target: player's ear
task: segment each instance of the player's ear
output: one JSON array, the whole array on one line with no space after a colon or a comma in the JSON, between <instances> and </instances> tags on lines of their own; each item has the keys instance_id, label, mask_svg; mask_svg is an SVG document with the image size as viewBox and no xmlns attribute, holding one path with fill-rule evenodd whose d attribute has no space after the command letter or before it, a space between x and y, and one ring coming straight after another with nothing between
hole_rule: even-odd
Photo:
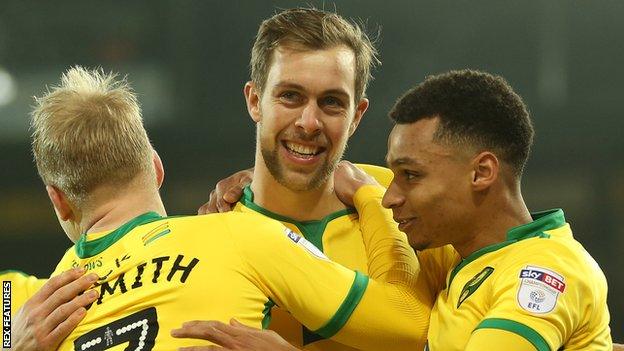
<instances>
[{"instance_id":1,"label":"player's ear","mask_svg":"<svg viewBox=\"0 0 624 351\"><path fill-rule=\"evenodd\" d=\"M261 93L257 90L255 85L252 81L248 81L245 85L243 90L247 106L248 112L251 117L256 123L260 122L261 118L260 105L260 97Z\"/></svg>"},{"instance_id":2,"label":"player's ear","mask_svg":"<svg viewBox=\"0 0 624 351\"><path fill-rule=\"evenodd\" d=\"M60 220L65 221L72 220L75 218L75 214L71 205L67 197L61 190L56 187L52 185L46 185L46 190L49 197Z\"/></svg>"},{"instance_id":3,"label":"player's ear","mask_svg":"<svg viewBox=\"0 0 624 351\"><path fill-rule=\"evenodd\" d=\"M357 128L363 116L367 110L369 106L369 100L366 98L362 98L356 107L356 109L353 120L349 128L349 136L352 136L355 131Z\"/></svg>"},{"instance_id":4,"label":"player's ear","mask_svg":"<svg viewBox=\"0 0 624 351\"><path fill-rule=\"evenodd\" d=\"M499 175L499 160L492 152L484 151L475 156L472 161L472 186L475 191L480 191L485 190L491 186L495 182Z\"/></svg>"},{"instance_id":5,"label":"player's ear","mask_svg":"<svg viewBox=\"0 0 624 351\"><path fill-rule=\"evenodd\" d=\"M153 162L156 178L156 184L158 188L160 188L164 180L164 167L162 163L162 161L155 149L152 149L153 153Z\"/></svg>"}]
</instances>

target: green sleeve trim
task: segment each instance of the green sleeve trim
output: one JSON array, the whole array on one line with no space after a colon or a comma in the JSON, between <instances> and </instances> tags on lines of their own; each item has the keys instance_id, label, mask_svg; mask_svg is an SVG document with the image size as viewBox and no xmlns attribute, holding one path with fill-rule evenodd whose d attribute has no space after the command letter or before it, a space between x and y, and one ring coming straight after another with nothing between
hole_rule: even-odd
<instances>
[{"instance_id":1,"label":"green sleeve trim","mask_svg":"<svg viewBox=\"0 0 624 351\"><path fill-rule=\"evenodd\" d=\"M264 305L263 314L263 318L261 323L262 327L262 329L266 329L269 327L271 320L272 316L271 313L271 309L276 305L273 300L269 298L267 302Z\"/></svg>"},{"instance_id":2,"label":"green sleeve trim","mask_svg":"<svg viewBox=\"0 0 624 351\"><path fill-rule=\"evenodd\" d=\"M544 338L537 332L533 329L521 323L509 319L493 318L482 320L482 322L474 329L497 329L509 331L523 337L528 341L539 351L551 351L550 347Z\"/></svg>"},{"instance_id":3,"label":"green sleeve trim","mask_svg":"<svg viewBox=\"0 0 624 351\"><path fill-rule=\"evenodd\" d=\"M369 278L360 272L356 271L355 278L353 283L345 299L332 318L321 328L313 332L320 335L325 338L328 339L335 335L346 323L361 300L364 294L368 284Z\"/></svg>"}]
</instances>

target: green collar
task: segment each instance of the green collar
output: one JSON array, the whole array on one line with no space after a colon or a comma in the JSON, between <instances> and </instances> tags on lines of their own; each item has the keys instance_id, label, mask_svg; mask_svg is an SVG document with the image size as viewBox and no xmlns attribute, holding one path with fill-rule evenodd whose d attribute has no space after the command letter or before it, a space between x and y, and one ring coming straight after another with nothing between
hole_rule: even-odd
<instances>
[{"instance_id":1,"label":"green collar","mask_svg":"<svg viewBox=\"0 0 624 351\"><path fill-rule=\"evenodd\" d=\"M535 237L548 238L550 236L544 232L564 226L566 222L562 209L554 209L531 213L533 221L510 229L507 233L505 241L484 247L472 253L461 261L452 271L449 280L448 287L457 273L464 267L478 258L486 254L497 250L519 241Z\"/></svg>"},{"instance_id":2,"label":"green collar","mask_svg":"<svg viewBox=\"0 0 624 351\"><path fill-rule=\"evenodd\" d=\"M82 259L94 256L102 252L124 236L133 229L138 226L152 222L164 218L155 212L147 212L132 219L110 233L98 239L87 241L87 237L86 233L81 235L81 236L75 245L76 254Z\"/></svg>"},{"instance_id":3,"label":"green collar","mask_svg":"<svg viewBox=\"0 0 624 351\"><path fill-rule=\"evenodd\" d=\"M306 239L316 246L319 250L323 251L322 237L328 223L332 220L345 215L356 213L355 208L348 208L330 214L319 220L299 221L286 216L281 215L268 210L254 203L254 195L249 185L247 185L243 191L243 196L240 201L245 206L268 217L283 222L293 223L299 229Z\"/></svg>"}]
</instances>

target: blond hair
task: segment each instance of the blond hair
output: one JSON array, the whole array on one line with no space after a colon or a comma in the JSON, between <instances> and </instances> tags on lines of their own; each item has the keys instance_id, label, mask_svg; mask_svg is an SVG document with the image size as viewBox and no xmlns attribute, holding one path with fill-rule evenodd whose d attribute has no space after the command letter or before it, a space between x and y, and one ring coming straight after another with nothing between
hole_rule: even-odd
<instances>
[{"instance_id":1,"label":"blond hair","mask_svg":"<svg viewBox=\"0 0 624 351\"><path fill-rule=\"evenodd\" d=\"M140 107L134 93L125 78L118 79L117 74L105 73L101 70L88 70L76 65L61 76L61 84L52 88L40 98L35 97L35 105L31 114L32 150L39 174L46 185L54 185L66 194L73 201L83 201L94 188L101 185L126 185L140 174L154 175L152 164L152 148L142 122Z\"/></svg>"},{"instance_id":2,"label":"blond hair","mask_svg":"<svg viewBox=\"0 0 624 351\"><path fill-rule=\"evenodd\" d=\"M373 66L380 63L377 57L377 51L368 36L356 23L352 23L337 14L311 8L297 8L283 11L262 22L259 28L252 50L250 66L251 66L251 77L258 90L262 93L270 69L272 56L275 49L281 45L292 44L313 50L321 50L344 44L353 51L355 58L355 98L356 102L365 96L367 85L372 78L371 71Z\"/></svg>"}]
</instances>

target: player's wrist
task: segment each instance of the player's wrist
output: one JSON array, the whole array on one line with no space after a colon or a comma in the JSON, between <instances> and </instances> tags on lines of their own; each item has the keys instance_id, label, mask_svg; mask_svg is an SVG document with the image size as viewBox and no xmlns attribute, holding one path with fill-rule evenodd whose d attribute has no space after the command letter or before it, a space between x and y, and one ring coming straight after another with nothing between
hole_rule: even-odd
<instances>
[{"instance_id":1,"label":"player's wrist","mask_svg":"<svg viewBox=\"0 0 624 351\"><path fill-rule=\"evenodd\" d=\"M356 209L360 209L366 204L370 202L380 203L382 197L383 197L385 190L381 185L373 184L367 184L358 188L355 192L353 198L353 202Z\"/></svg>"}]
</instances>

